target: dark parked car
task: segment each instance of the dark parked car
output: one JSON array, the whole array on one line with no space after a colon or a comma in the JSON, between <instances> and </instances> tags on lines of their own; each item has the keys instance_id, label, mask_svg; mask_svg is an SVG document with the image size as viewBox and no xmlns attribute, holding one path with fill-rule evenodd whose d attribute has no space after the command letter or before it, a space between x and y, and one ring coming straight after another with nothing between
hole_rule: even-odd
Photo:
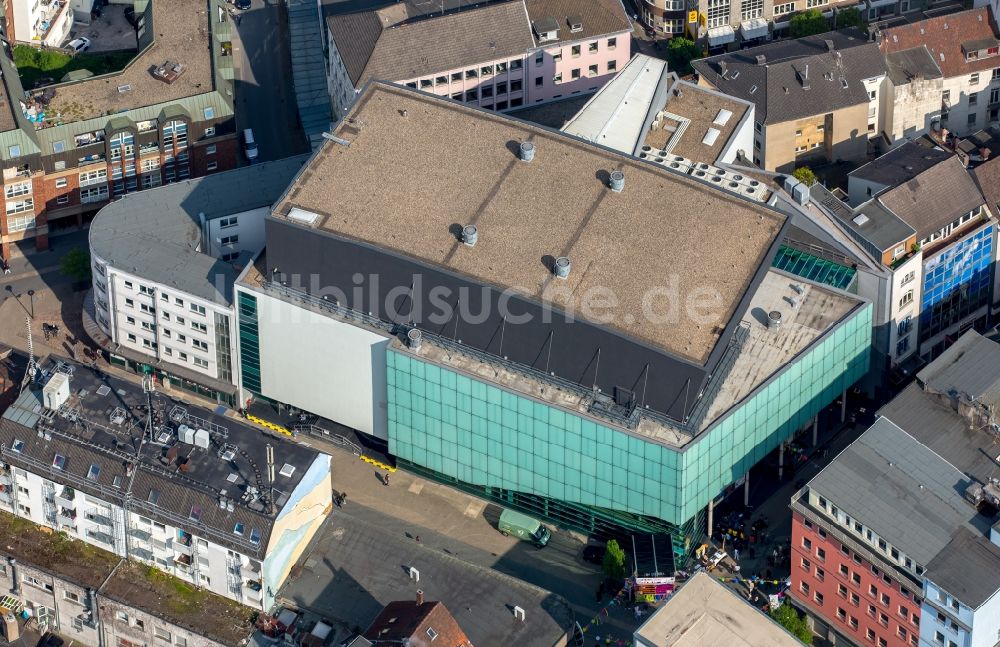
<instances>
[{"instance_id":1,"label":"dark parked car","mask_svg":"<svg viewBox=\"0 0 1000 647\"><path fill-rule=\"evenodd\" d=\"M582 557L584 561L599 565L603 563L603 560L606 549L604 545L587 545L584 549Z\"/></svg>"},{"instance_id":2,"label":"dark parked car","mask_svg":"<svg viewBox=\"0 0 1000 647\"><path fill-rule=\"evenodd\" d=\"M242 11L249 10L251 7L251 0L235 0L235 4L236 8Z\"/></svg>"}]
</instances>

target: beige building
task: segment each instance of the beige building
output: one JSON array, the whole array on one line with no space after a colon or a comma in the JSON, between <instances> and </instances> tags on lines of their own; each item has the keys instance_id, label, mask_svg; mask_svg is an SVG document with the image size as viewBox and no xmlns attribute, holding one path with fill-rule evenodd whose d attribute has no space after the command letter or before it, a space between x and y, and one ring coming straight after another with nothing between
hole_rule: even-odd
<instances>
[{"instance_id":1,"label":"beige building","mask_svg":"<svg viewBox=\"0 0 1000 647\"><path fill-rule=\"evenodd\" d=\"M869 153L869 141L880 132L880 93L886 77L886 66L876 44L868 42L861 33L851 30L839 30L796 40L764 45L732 54L726 54L694 61L700 84L755 104L753 163L769 171L789 172L800 166L843 160L862 160Z\"/></svg>"}]
</instances>

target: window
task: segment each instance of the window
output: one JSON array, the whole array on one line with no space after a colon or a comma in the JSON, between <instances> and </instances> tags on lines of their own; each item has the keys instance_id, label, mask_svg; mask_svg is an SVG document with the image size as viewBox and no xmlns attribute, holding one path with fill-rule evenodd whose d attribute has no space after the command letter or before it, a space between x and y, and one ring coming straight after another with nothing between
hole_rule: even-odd
<instances>
[{"instance_id":1,"label":"window","mask_svg":"<svg viewBox=\"0 0 1000 647\"><path fill-rule=\"evenodd\" d=\"M980 78L979 74L977 71L976 73L972 73L970 76L970 85L978 85ZM970 100L972 95L970 93Z\"/></svg>"},{"instance_id":2,"label":"window","mask_svg":"<svg viewBox=\"0 0 1000 647\"><path fill-rule=\"evenodd\" d=\"M822 606L824 597L823 594L818 591L814 593L814 600L818 605Z\"/></svg>"},{"instance_id":3,"label":"window","mask_svg":"<svg viewBox=\"0 0 1000 647\"><path fill-rule=\"evenodd\" d=\"M887 647L887 642L885 638L879 637L878 642L879 647Z\"/></svg>"},{"instance_id":4,"label":"window","mask_svg":"<svg viewBox=\"0 0 1000 647\"><path fill-rule=\"evenodd\" d=\"M228 246L237 244L239 241L239 236L234 234L235 235L225 236L220 239L220 244L223 246Z\"/></svg>"},{"instance_id":5,"label":"window","mask_svg":"<svg viewBox=\"0 0 1000 647\"><path fill-rule=\"evenodd\" d=\"M615 60L609 60L607 63L607 72L612 73L616 71L617 69L617 61Z\"/></svg>"},{"instance_id":6,"label":"window","mask_svg":"<svg viewBox=\"0 0 1000 647\"><path fill-rule=\"evenodd\" d=\"M598 66L597 64L593 64L588 67L588 77L594 77L598 75Z\"/></svg>"},{"instance_id":7,"label":"window","mask_svg":"<svg viewBox=\"0 0 1000 647\"><path fill-rule=\"evenodd\" d=\"M821 568L817 567L816 570L816 578L821 582L825 580L825 571Z\"/></svg>"},{"instance_id":8,"label":"window","mask_svg":"<svg viewBox=\"0 0 1000 647\"><path fill-rule=\"evenodd\" d=\"M810 589L808 584L807 583L803 581L804 582L800 582L800 591L808 595Z\"/></svg>"},{"instance_id":9,"label":"window","mask_svg":"<svg viewBox=\"0 0 1000 647\"><path fill-rule=\"evenodd\" d=\"M934 642L944 645L945 636L939 631L935 631L934 638Z\"/></svg>"},{"instance_id":10,"label":"window","mask_svg":"<svg viewBox=\"0 0 1000 647\"><path fill-rule=\"evenodd\" d=\"M817 558L821 561L825 561L826 554L824 549L820 547L817 547L816 552L816 554Z\"/></svg>"},{"instance_id":11,"label":"window","mask_svg":"<svg viewBox=\"0 0 1000 647\"><path fill-rule=\"evenodd\" d=\"M913 299L913 289L907 291L899 301L899 307L902 308L912 303ZM886 545L885 540L879 539L879 548L885 551Z\"/></svg>"},{"instance_id":12,"label":"window","mask_svg":"<svg viewBox=\"0 0 1000 647\"><path fill-rule=\"evenodd\" d=\"M216 132L216 129L213 125L212 127L208 127L204 129L204 136L207 137L211 137L215 136Z\"/></svg>"},{"instance_id":13,"label":"window","mask_svg":"<svg viewBox=\"0 0 1000 647\"><path fill-rule=\"evenodd\" d=\"M581 78L581 69L579 68L573 68L571 71L571 77L574 81Z\"/></svg>"},{"instance_id":14,"label":"window","mask_svg":"<svg viewBox=\"0 0 1000 647\"><path fill-rule=\"evenodd\" d=\"M811 549L811 540L807 538L803 537L802 540L802 547L806 549Z\"/></svg>"},{"instance_id":15,"label":"window","mask_svg":"<svg viewBox=\"0 0 1000 647\"><path fill-rule=\"evenodd\" d=\"M849 623L851 627L853 630L857 630L859 625L858 620L855 616L850 616Z\"/></svg>"},{"instance_id":16,"label":"window","mask_svg":"<svg viewBox=\"0 0 1000 647\"><path fill-rule=\"evenodd\" d=\"M541 66L543 63L544 57L544 53L541 51L537 51L539 52L536 52L534 61L536 66Z\"/></svg>"},{"instance_id":17,"label":"window","mask_svg":"<svg viewBox=\"0 0 1000 647\"><path fill-rule=\"evenodd\" d=\"M58 178L55 182L55 187L58 188L63 188L67 187L68 183L68 179L64 177L62 178Z\"/></svg>"},{"instance_id":18,"label":"window","mask_svg":"<svg viewBox=\"0 0 1000 647\"><path fill-rule=\"evenodd\" d=\"M867 610L868 615L874 618L876 615L877 611L875 606L870 604L869 603Z\"/></svg>"},{"instance_id":19,"label":"window","mask_svg":"<svg viewBox=\"0 0 1000 647\"><path fill-rule=\"evenodd\" d=\"M33 198L27 198L22 200L10 201L6 202L6 213L9 215L31 211L34 209Z\"/></svg>"},{"instance_id":20,"label":"window","mask_svg":"<svg viewBox=\"0 0 1000 647\"><path fill-rule=\"evenodd\" d=\"M192 329L203 333L207 333L207 325L203 323L192 321L191 326Z\"/></svg>"},{"instance_id":21,"label":"window","mask_svg":"<svg viewBox=\"0 0 1000 647\"><path fill-rule=\"evenodd\" d=\"M877 587L873 584L871 584L869 588L869 592L872 597L877 599L878 597L878 591Z\"/></svg>"},{"instance_id":22,"label":"window","mask_svg":"<svg viewBox=\"0 0 1000 647\"><path fill-rule=\"evenodd\" d=\"M846 611L842 608L838 607L837 610L837 616L838 620L842 621L846 621L846 617L847 615Z\"/></svg>"},{"instance_id":23,"label":"window","mask_svg":"<svg viewBox=\"0 0 1000 647\"><path fill-rule=\"evenodd\" d=\"M838 584L838 593L841 597L846 598L848 593L846 586L842 584Z\"/></svg>"},{"instance_id":24,"label":"window","mask_svg":"<svg viewBox=\"0 0 1000 647\"><path fill-rule=\"evenodd\" d=\"M971 126L975 125L977 122L977 114L971 112L968 116L967 120L967 124Z\"/></svg>"},{"instance_id":25,"label":"window","mask_svg":"<svg viewBox=\"0 0 1000 647\"><path fill-rule=\"evenodd\" d=\"M801 558L801 566L804 570L809 571L811 571L811 564L809 560L805 558Z\"/></svg>"},{"instance_id":26,"label":"window","mask_svg":"<svg viewBox=\"0 0 1000 647\"><path fill-rule=\"evenodd\" d=\"M573 45L571 49L571 56L574 58L579 57L581 54L581 45L577 44L579 45Z\"/></svg>"},{"instance_id":27,"label":"window","mask_svg":"<svg viewBox=\"0 0 1000 647\"><path fill-rule=\"evenodd\" d=\"M171 639L171 633L168 631L158 626L155 626L153 632L155 637L163 640L169 643Z\"/></svg>"},{"instance_id":28,"label":"window","mask_svg":"<svg viewBox=\"0 0 1000 647\"><path fill-rule=\"evenodd\" d=\"M886 613L879 613L879 623L887 628L889 619Z\"/></svg>"},{"instance_id":29,"label":"window","mask_svg":"<svg viewBox=\"0 0 1000 647\"><path fill-rule=\"evenodd\" d=\"M31 193L32 187L31 181L8 185L5 188L5 194L7 198L13 198Z\"/></svg>"},{"instance_id":30,"label":"window","mask_svg":"<svg viewBox=\"0 0 1000 647\"><path fill-rule=\"evenodd\" d=\"M869 641L874 641L876 637L875 632L871 629L867 629L866 636Z\"/></svg>"},{"instance_id":31,"label":"window","mask_svg":"<svg viewBox=\"0 0 1000 647\"><path fill-rule=\"evenodd\" d=\"M883 605L889 606L890 602L890 596L886 593L882 593L880 598Z\"/></svg>"},{"instance_id":32,"label":"window","mask_svg":"<svg viewBox=\"0 0 1000 647\"><path fill-rule=\"evenodd\" d=\"M853 606L857 607L859 606L859 602L860 600L858 594L854 593L850 593L850 601Z\"/></svg>"},{"instance_id":33,"label":"window","mask_svg":"<svg viewBox=\"0 0 1000 647\"><path fill-rule=\"evenodd\" d=\"M190 307L190 311L203 316L207 313L205 307L191 302Z\"/></svg>"},{"instance_id":34,"label":"window","mask_svg":"<svg viewBox=\"0 0 1000 647\"><path fill-rule=\"evenodd\" d=\"M13 145L8 147L9 157L15 158L20 156L20 147L17 145Z\"/></svg>"},{"instance_id":35,"label":"window","mask_svg":"<svg viewBox=\"0 0 1000 647\"><path fill-rule=\"evenodd\" d=\"M562 82L562 73L556 73L553 78L553 82L558 84Z\"/></svg>"},{"instance_id":36,"label":"window","mask_svg":"<svg viewBox=\"0 0 1000 647\"><path fill-rule=\"evenodd\" d=\"M219 219L219 227L224 229L238 225L238 216L231 216L229 217L224 217Z\"/></svg>"},{"instance_id":37,"label":"window","mask_svg":"<svg viewBox=\"0 0 1000 647\"><path fill-rule=\"evenodd\" d=\"M208 346L206 342L198 339L192 339L192 346L197 349L204 351L208 351Z\"/></svg>"},{"instance_id":38,"label":"window","mask_svg":"<svg viewBox=\"0 0 1000 647\"><path fill-rule=\"evenodd\" d=\"M617 44L617 39L615 38L609 38L607 41L607 47L609 50L613 50L616 48Z\"/></svg>"},{"instance_id":39,"label":"window","mask_svg":"<svg viewBox=\"0 0 1000 647\"><path fill-rule=\"evenodd\" d=\"M209 362L199 357L193 357L193 363L197 366L203 368L208 368Z\"/></svg>"},{"instance_id":40,"label":"window","mask_svg":"<svg viewBox=\"0 0 1000 647\"><path fill-rule=\"evenodd\" d=\"M212 171L217 169L218 167L218 163L214 161L212 161L207 163L206 168L207 171Z\"/></svg>"}]
</instances>

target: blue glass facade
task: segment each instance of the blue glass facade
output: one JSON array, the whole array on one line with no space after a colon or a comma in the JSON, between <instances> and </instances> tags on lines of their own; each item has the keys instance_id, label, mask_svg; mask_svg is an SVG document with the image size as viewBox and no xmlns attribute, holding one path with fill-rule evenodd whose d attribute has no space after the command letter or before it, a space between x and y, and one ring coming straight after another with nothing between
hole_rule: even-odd
<instances>
[{"instance_id":1,"label":"blue glass facade","mask_svg":"<svg viewBox=\"0 0 1000 647\"><path fill-rule=\"evenodd\" d=\"M939 254L924 260L920 323L920 340L929 339L988 303L990 291L994 225L990 224Z\"/></svg>"}]
</instances>

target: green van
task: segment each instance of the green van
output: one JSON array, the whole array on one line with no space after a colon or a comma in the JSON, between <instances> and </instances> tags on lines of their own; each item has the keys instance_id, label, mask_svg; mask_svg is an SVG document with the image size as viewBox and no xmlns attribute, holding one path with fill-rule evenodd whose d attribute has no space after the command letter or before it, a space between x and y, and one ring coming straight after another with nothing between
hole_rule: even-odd
<instances>
[{"instance_id":1,"label":"green van","mask_svg":"<svg viewBox=\"0 0 1000 647\"><path fill-rule=\"evenodd\" d=\"M551 535L550 531L537 520L513 510L505 509L500 516L497 529L505 536L512 535L523 540L530 541L540 548L545 546L549 542Z\"/></svg>"}]
</instances>

